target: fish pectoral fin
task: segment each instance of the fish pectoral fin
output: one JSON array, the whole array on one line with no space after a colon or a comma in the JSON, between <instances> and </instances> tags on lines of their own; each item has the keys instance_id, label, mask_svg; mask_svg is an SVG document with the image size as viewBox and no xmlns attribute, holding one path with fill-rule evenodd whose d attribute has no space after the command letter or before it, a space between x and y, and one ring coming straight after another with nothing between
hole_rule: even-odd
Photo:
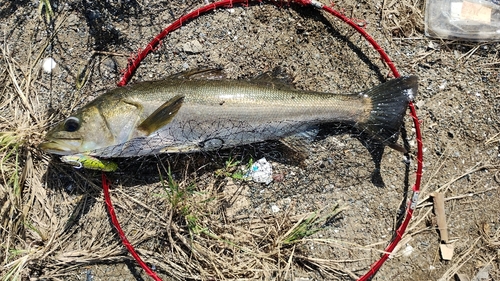
<instances>
[{"instance_id":1,"label":"fish pectoral fin","mask_svg":"<svg viewBox=\"0 0 500 281\"><path fill-rule=\"evenodd\" d=\"M197 68L191 70L171 75L169 78L174 79L178 79L199 80L222 80L226 78L226 76L223 72L222 68Z\"/></svg>"},{"instance_id":2,"label":"fish pectoral fin","mask_svg":"<svg viewBox=\"0 0 500 281\"><path fill-rule=\"evenodd\" d=\"M181 107L185 96L177 95L171 99L164 103L142 122L138 127L139 130L144 132L148 135L156 131L171 122L174 117L178 111Z\"/></svg>"},{"instance_id":3,"label":"fish pectoral fin","mask_svg":"<svg viewBox=\"0 0 500 281\"><path fill-rule=\"evenodd\" d=\"M276 67L271 71L265 72L259 75L254 78L250 79L250 82L255 83L261 85L267 85L268 87L280 89L294 89L292 82L292 78L289 74L285 73L281 67Z\"/></svg>"}]
</instances>

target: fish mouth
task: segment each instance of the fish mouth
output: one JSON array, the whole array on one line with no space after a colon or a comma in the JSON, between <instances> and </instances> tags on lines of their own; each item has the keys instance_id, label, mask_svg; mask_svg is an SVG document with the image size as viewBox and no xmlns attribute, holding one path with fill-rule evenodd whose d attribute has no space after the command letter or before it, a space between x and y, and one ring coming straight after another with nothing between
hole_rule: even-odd
<instances>
[{"instance_id":1,"label":"fish mouth","mask_svg":"<svg viewBox=\"0 0 500 281\"><path fill-rule=\"evenodd\" d=\"M81 139L62 139L60 140L48 140L43 142L38 145L38 149L39 148L46 152L51 154L62 155L68 155L75 154L79 152L77 148L80 144ZM72 145L71 142L73 142L77 145Z\"/></svg>"}]
</instances>

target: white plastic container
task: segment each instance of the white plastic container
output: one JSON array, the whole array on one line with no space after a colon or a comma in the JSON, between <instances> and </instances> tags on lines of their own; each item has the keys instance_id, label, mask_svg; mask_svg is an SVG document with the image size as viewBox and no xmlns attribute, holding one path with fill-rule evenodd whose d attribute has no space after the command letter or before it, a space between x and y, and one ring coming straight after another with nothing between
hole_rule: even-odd
<instances>
[{"instance_id":1,"label":"white plastic container","mask_svg":"<svg viewBox=\"0 0 500 281\"><path fill-rule=\"evenodd\" d=\"M477 41L500 41L500 0L426 0L425 21L425 32L427 36L446 39L453 39Z\"/></svg>"}]
</instances>

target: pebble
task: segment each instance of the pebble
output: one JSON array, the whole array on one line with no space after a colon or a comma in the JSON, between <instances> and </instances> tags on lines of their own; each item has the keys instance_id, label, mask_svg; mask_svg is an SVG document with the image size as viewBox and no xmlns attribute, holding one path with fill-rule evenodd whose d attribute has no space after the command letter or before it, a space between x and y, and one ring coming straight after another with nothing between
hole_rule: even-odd
<instances>
[{"instance_id":1,"label":"pebble","mask_svg":"<svg viewBox=\"0 0 500 281\"><path fill-rule=\"evenodd\" d=\"M54 68L55 68L57 64L53 58L49 57L44 59L43 60L42 65L43 71L47 73L51 73Z\"/></svg>"},{"instance_id":2,"label":"pebble","mask_svg":"<svg viewBox=\"0 0 500 281\"><path fill-rule=\"evenodd\" d=\"M201 53L204 49L200 42L197 40L193 40L188 42L187 42L182 45L182 51L186 52L187 53L193 53L191 54L197 53Z\"/></svg>"},{"instance_id":3,"label":"pebble","mask_svg":"<svg viewBox=\"0 0 500 281\"><path fill-rule=\"evenodd\" d=\"M280 208L276 205L272 205L271 208L272 212L275 213L276 213L280 211Z\"/></svg>"}]
</instances>

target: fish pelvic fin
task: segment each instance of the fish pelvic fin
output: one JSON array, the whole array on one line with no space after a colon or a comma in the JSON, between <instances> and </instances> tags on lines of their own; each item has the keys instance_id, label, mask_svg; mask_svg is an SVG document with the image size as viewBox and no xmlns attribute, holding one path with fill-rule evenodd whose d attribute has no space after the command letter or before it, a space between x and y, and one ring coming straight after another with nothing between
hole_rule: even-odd
<instances>
[{"instance_id":1,"label":"fish pelvic fin","mask_svg":"<svg viewBox=\"0 0 500 281\"><path fill-rule=\"evenodd\" d=\"M143 131L147 136L164 126L171 122L174 117L178 111L181 107L185 96L177 95L163 104L144 120L137 128L141 131Z\"/></svg>"},{"instance_id":2,"label":"fish pelvic fin","mask_svg":"<svg viewBox=\"0 0 500 281\"><path fill-rule=\"evenodd\" d=\"M356 127L364 132L366 132L379 142L401 152L406 152L405 149L396 143L404 120L404 116L408 107L409 102L412 101L417 94L418 86L418 76L404 76L399 78L391 80L360 94L368 96L371 100L372 107L369 116L366 121L356 124Z\"/></svg>"}]
</instances>

